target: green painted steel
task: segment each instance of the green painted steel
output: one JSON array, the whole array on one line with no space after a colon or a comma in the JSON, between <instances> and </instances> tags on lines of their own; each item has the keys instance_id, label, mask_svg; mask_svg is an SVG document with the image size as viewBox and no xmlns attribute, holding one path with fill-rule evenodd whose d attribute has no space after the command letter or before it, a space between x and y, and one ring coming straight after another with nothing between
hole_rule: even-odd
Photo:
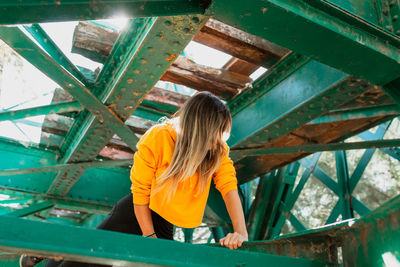
<instances>
[{"instance_id":1,"label":"green painted steel","mask_svg":"<svg viewBox=\"0 0 400 267\"><path fill-rule=\"evenodd\" d=\"M173 105L151 101L144 99L141 104L141 105L145 107L149 107L167 114L172 114L178 111L179 107Z\"/></svg>"},{"instance_id":2,"label":"green painted steel","mask_svg":"<svg viewBox=\"0 0 400 267\"><path fill-rule=\"evenodd\" d=\"M358 163L350 178L349 184L350 188L350 191L353 192L357 184L361 178L376 149L370 149L366 150L361 158ZM374 134L371 134L370 138L366 140L378 139L382 139L390 125L390 123L385 123L380 125ZM366 131L366 132L371 133L370 131Z\"/></svg>"},{"instance_id":3,"label":"green painted steel","mask_svg":"<svg viewBox=\"0 0 400 267\"><path fill-rule=\"evenodd\" d=\"M128 145L134 149L138 139L130 129L125 125L121 119L112 112L109 108L105 106L85 86L68 72L59 66L57 62L52 59L49 55L42 50L17 27L0 27L0 36L4 42L5 42L18 53L41 71L52 79L68 92L95 116L101 122L107 121L107 126L110 131L115 131Z\"/></svg>"},{"instance_id":4,"label":"green painted steel","mask_svg":"<svg viewBox=\"0 0 400 267\"><path fill-rule=\"evenodd\" d=\"M231 134L228 144L234 147L250 147L261 144L266 141L277 138L287 133L305 123L319 116L322 112L327 111L335 107L335 103L334 99L337 99L336 105L343 99L348 99L348 96L342 94L340 89L345 83L341 82L347 78L348 75L315 61L310 61L297 70L291 75L278 84L269 89L268 92L261 97L250 106L234 115L232 119L233 120ZM361 88L353 88L355 96L359 93ZM266 108L270 112L265 112ZM344 88L344 92L348 91Z\"/></svg>"},{"instance_id":5,"label":"green painted steel","mask_svg":"<svg viewBox=\"0 0 400 267\"><path fill-rule=\"evenodd\" d=\"M400 146L400 139L391 139L387 140L380 140L366 141L343 143L314 144L307 144L298 146L276 147L264 149L239 149L237 150L231 149L237 153L241 153L247 156L263 155L274 154L282 154L289 153L287 154L298 153L311 153L325 151L353 150L358 149L366 149L386 147Z\"/></svg>"},{"instance_id":6,"label":"green painted steel","mask_svg":"<svg viewBox=\"0 0 400 267\"><path fill-rule=\"evenodd\" d=\"M170 16L174 15L195 14L200 14L204 12L204 3L207 1L174 0L164 1L152 0L148 1L140 0L130 0L126 1L118 0L110 0L93 3L91 0L66 0L58 2L50 1L33 0L16 2L12 0L6 0L0 2L0 24L23 24L45 22L66 21L87 20L91 20L111 18L117 16L121 16L130 18L135 17Z\"/></svg>"},{"instance_id":7,"label":"green painted steel","mask_svg":"<svg viewBox=\"0 0 400 267\"><path fill-rule=\"evenodd\" d=\"M357 14L361 18L366 21L377 26L382 26L379 17L377 8L375 7L380 1L366 0L362 1L354 0L345 0L347 1L339 0L330 0L329 2L332 4L337 6L338 8L343 9L344 12L348 12L353 14Z\"/></svg>"},{"instance_id":8,"label":"green painted steel","mask_svg":"<svg viewBox=\"0 0 400 267\"><path fill-rule=\"evenodd\" d=\"M297 185L290 194L285 200L282 204L279 215L277 218L276 222L271 231L270 236L272 238L278 237L286 220L286 218L290 216L290 212L305 185L317 164L320 157L321 153L315 153L310 160L304 159L300 161L304 164L301 164L306 168L302 175Z\"/></svg>"},{"instance_id":9,"label":"green painted steel","mask_svg":"<svg viewBox=\"0 0 400 267\"><path fill-rule=\"evenodd\" d=\"M94 86L94 94L108 107L110 111L119 116L124 122L136 110L142 100L160 78L205 21L205 16L184 16L180 17L170 17L139 19L132 20L118 39ZM64 154L61 160L64 163L78 161L84 161L93 160L113 135L115 131L108 131L104 124L100 120L96 120L92 114L81 113L65 140L61 149ZM73 172L59 172L47 194L56 195L65 195L82 174L84 169Z\"/></svg>"},{"instance_id":10,"label":"green painted steel","mask_svg":"<svg viewBox=\"0 0 400 267\"><path fill-rule=\"evenodd\" d=\"M23 142L14 141L9 139L1 138L0 139L0 151L7 151L9 152L20 153L27 156L38 157L40 157L43 164L47 164L45 163L57 160L59 157L59 151L55 150L51 148L47 148L43 146L35 144L27 144Z\"/></svg>"},{"instance_id":11,"label":"green painted steel","mask_svg":"<svg viewBox=\"0 0 400 267\"><path fill-rule=\"evenodd\" d=\"M0 247L1 251L22 253L29 252L36 255L53 256L60 256L66 259L120 266L128 266L134 263L148 263L157 265L178 266L259 266L260 262L267 262L272 265L295 266L335 266L325 262L251 252L238 251L200 245L195 245L166 240L148 238L120 233L53 224L27 220L6 216L0 216ZM157 255L154 254L154 248L157 248ZM199 257L199 255L207 255L207 257Z\"/></svg>"},{"instance_id":12,"label":"green painted steel","mask_svg":"<svg viewBox=\"0 0 400 267\"><path fill-rule=\"evenodd\" d=\"M86 168L99 168L110 167L127 166L132 164L132 160L131 159L127 160L110 160L102 161L84 162L80 163L60 164L50 165L42 167L38 167L23 169L20 168L16 169L8 169L0 170L0 176L20 175L24 174L43 173L52 172L56 172L62 169L67 169L71 171L75 169Z\"/></svg>"},{"instance_id":13,"label":"green painted steel","mask_svg":"<svg viewBox=\"0 0 400 267\"><path fill-rule=\"evenodd\" d=\"M78 211L93 214L97 214L101 215L108 214L112 207L110 204L90 202L86 200L82 200L67 198L60 198L47 196L43 194L21 191L5 188L0 187L0 194L4 194L16 198L20 198L29 199L30 202L39 201L50 201L54 203L56 208L75 210Z\"/></svg>"},{"instance_id":14,"label":"green painted steel","mask_svg":"<svg viewBox=\"0 0 400 267\"><path fill-rule=\"evenodd\" d=\"M85 85L88 85L88 81L78 68L71 62L61 50L53 41L42 28L39 24L34 24L30 26L24 26L24 29L28 31L31 35L42 47L58 64L69 72L77 79Z\"/></svg>"},{"instance_id":15,"label":"green painted steel","mask_svg":"<svg viewBox=\"0 0 400 267\"><path fill-rule=\"evenodd\" d=\"M254 1L224 0L215 0L211 4L206 13L221 21L258 36L266 38L270 41L304 55L309 56L323 63L358 77L366 79L378 85L384 85L398 78L400 71L400 55L398 51L400 40L397 36L374 25L366 23L355 14L343 11L327 1L315 0L304 1L296 0L291 1L271 0L258 2Z\"/></svg>"},{"instance_id":16,"label":"green painted steel","mask_svg":"<svg viewBox=\"0 0 400 267\"><path fill-rule=\"evenodd\" d=\"M113 204L130 193L131 182L129 178L130 174L130 168L124 168L117 169L106 168L96 169L88 168L83 173L77 182L74 184L66 195L67 198L80 199L96 203Z\"/></svg>"},{"instance_id":17,"label":"green painted steel","mask_svg":"<svg viewBox=\"0 0 400 267\"><path fill-rule=\"evenodd\" d=\"M339 194L338 195L342 202L342 208L343 206L342 215L342 219L347 219L354 218L354 210L351 199L351 192L349 182L350 180L347 160L346 151L336 151L335 156L337 175L338 182L337 182Z\"/></svg>"},{"instance_id":18,"label":"green painted steel","mask_svg":"<svg viewBox=\"0 0 400 267\"><path fill-rule=\"evenodd\" d=\"M53 104L42 106L25 109L12 111L0 112L0 121L11 120L15 120L23 118L49 114L58 113L73 112L80 111L83 109L80 103L75 101L76 102L70 102Z\"/></svg>"},{"instance_id":19,"label":"green painted steel","mask_svg":"<svg viewBox=\"0 0 400 267\"><path fill-rule=\"evenodd\" d=\"M54 205L54 203L49 201L45 201L43 202L33 203L28 207L22 208L3 215L20 217L24 217L38 212L52 208Z\"/></svg>"},{"instance_id":20,"label":"green painted steel","mask_svg":"<svg viewBox=\"0 0 400 267\"><path fill-rule=\"evenodd\" d=\"M385 93L389 95L396 104L400 107L400 89L399 91L400 85L400 78L396 79L398 80L395 80L386 86L382 88L385 92Z\"/></svg>"},{"instance_id":21,"label":"green painted steel","mask_svg":"<svg viewBox=\"0 0 400 267\"><path fill-rule=\"evenodd\" d=\"M344 234L343 239L343 261L345 266L364 266L368 267L377 266L398 266L400 263L400 257L399 253L400 249L400 196L397 196L358 221L351 227L349 232Z\"/></svg>"},{"instance_id":22,"label":"green painted steel","mask_svg":"<svg viewBox=\"0 0 400 267\"><path fill-rule=\"evenodd\" d=\"M327 115L322 116L308 123L310 125L315 124L328 123L340 121L357 119L373 117L382 116L394 116L396 117L400 115L400 107L394 104L390 105L384 105L367 107L355 109L347 110L336 110L331 112Z\"/></svg>"},{"instance_id":23,"label":"green painted steel","mask_svg":"<svg viewBox=\"0 0 400 267\"><path fill-rule=\"evenodd\" d=\"M291 75L297 70L310 61L310 58L297 54L292 52L288 55L278 62L272 67L262 76L256 80L253 84L252 88L247 89L231 100L227 103L233 117L242 110L247 107L267 93L275 86Z\"/></svg>"},{"instance_id":24,"label":"green painted steel","mask_svg":"<svg viewBox=\"0 0 400 267\"><path fill-rule=\"evenodd\" d=\"M8 111L0 113L0 121L11 120L15 120L30 117L57 113L78 112L83 110L83 108L79 102L75 101L69 102L59 103L19 110ZM132 115L147 119L157 121L163 117L170 117L170 115L162 112L145 107L139 106Z\"/></svg>"}]
</instances>

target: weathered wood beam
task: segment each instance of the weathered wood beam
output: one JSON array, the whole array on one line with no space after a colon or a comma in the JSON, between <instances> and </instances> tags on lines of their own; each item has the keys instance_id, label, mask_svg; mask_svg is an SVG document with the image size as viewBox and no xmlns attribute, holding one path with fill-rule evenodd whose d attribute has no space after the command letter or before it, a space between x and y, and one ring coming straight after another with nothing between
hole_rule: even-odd
<instances>
[{"instance_id":1,"label":"weathered wood beam","mask_svg":"<svg viewBox=\"0 0 400 267\"><path fill-rule=\"evenodd\" d=\"M78 25L75 29L73 35L73 44L71 52L74 53L81 54L90 59L96 62L104 63L111 52L113 46L120 32L105 28L87 21L80 21Z\"/></svg>"},{"instance_id":2,"label":"weathered wood beam","mask_svg":"<svg viewBox=\"0 0 400 267\"><path fill-rule=\"evenodd\" d=\"M254 64L268 68L276 63L281 58L291 51L259 37L250 34L225 24L214 19L209 19L207 23L193 39L195 41L213 48Z\"/></svg>"},{"instance_id":3,"label":"weathered wood beam","mask_svg":"<svg viewBox=\"0 0 400 267\"><path fill-rule=\"evenodd\" d=\"M216 69L211 67L199 65L187 58L180 56L177 59L162 77L161 80L172 82L178 84L184 85L199 91L209 91L225 99L231 99L242 90L248 87L252 80L248 76L222 69Z\"/></svg>"},{"instance_id":4,"label":"weathered wood beam","mask_svg":"<svg viewBox=\"0 0 400 267\"><path fill-rule=\"evenodd\" d=\"M232 72L233 72L248 76L250 75L259 68L259 66L240 59L238 58L232 57L222 68Z\"/></svg>"}]
</instances>

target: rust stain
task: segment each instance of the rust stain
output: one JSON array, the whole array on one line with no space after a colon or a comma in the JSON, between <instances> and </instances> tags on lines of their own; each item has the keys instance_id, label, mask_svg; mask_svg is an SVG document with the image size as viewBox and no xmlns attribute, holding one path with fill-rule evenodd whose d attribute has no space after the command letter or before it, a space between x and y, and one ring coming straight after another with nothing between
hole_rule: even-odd
<instances>
[{"instance_id":1,"label":"rust stain","mask_svg":"<svg viewBox=\"0 0 400 267\"><path fill-rule=\"evenodd\" d=\"M176 56L175 54L171 54L166 60L168 62L172 61Z\"/></svg>"}]
</instances>

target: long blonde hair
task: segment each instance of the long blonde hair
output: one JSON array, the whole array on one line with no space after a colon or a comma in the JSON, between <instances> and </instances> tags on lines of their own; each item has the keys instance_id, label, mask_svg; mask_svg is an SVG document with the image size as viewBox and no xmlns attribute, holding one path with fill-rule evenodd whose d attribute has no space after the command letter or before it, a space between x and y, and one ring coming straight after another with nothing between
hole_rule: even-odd
<instances>
[{"instance_id":1,"label":"long blonde hair","mask_svg":"<svg viewBox=\"0 0 400 267\"><path fill-rule=\"evenodd\" d=\"M152 194L159 192L162 185L168 182L170 185L169 195L163 197L169 201L176 191L178 183L194 175L197 170L199 178L197 189L197 193L203 192L206 188L207 182L218 168L220 164L223 153L226 153L222 138L223 134L230 131L232 121L229 109L225 105L220 99L211 93L207 92L200 92L188 99L179 111L173 117L178 119L178 127L177 136L171 162L165 171L157 178L159 183L157 187L152 190Z\"/></svg>"}]
</instances>

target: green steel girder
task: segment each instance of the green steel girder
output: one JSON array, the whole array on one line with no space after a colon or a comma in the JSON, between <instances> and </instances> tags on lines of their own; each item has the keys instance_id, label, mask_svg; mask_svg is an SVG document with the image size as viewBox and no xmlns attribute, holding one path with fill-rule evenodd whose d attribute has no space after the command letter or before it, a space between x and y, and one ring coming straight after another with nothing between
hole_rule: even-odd
<instances>
[{"instance_id":1,"label":"green steel girder","mask_svg":"<svg viewBox=\"0 0 400 267\"><path fill-rule=\"evenodd\" d=\"M363 141L357 142L339 143L317 144L308 144L297 146L277 147L262 149L244 149L236 150L232 149L231 151L236 153L240 153L249 156L263 155L274 154L279 154L306 153L310 153L326 151L354 150L355 149L365 149L380 148L387 147L400 146L400 139L391 139L387 140L383 140Z\"/></svg>"},{"instance_id":2,"label":"green steel girder","mask_svg":"<svg viewBox=\"0 0 400 267\"><path fill-rule=\"evenodd\" d=\"M355 86L349 87L348 84L358 83L362 81L357 81L345 74L315 61L309 61L288 77L268 90L265 94L245 109L233 116L233 121L230 139L228 141L229 146L237 148L256 147L265 142L281 136L328 111L349 98L349 95L356 96L367 88L363 86ZM270 86L267 82L266 87Z\"/></svg>"},{"instance_id":3,"label":"green steel girder","mask_svg":"<svg viewBox=\"0 0 400 267\"><path fill-rule=\"evenodd\" d=\"M273 228L270 233L270 237L273 238L277 237L280 233L283 226L287 218L290 218L291 214L290 212L295 203L304 187L309 178L313 172L317 164L320 157L321 153L315 153L309 161L302 160L305 170L302 175L297 185L294 189L282 204L280 208L280 212L277 218L276 222L273 226Z\"/></svg>"},{"instance_id":4,"label":"green steel girder","mask_svg":"<svg viewBox=\"0 0 400 267\"><path fill-rule=\"evenodd\" d=\"M357 119L374 117L381 116L392 116L396 117L400 115L400 107L395 104L390 104L388 105L373 106L347 110L337 110L333 111L326 115L319 117L312 121L308 123L308 125L317 124L328 123L340 121Z\"/></svg>"},{"instance_id":5,"label":"green steel girder","mask_svg":"<svg viewBox=\"0 0 400 267\"><path fill-rule=\"evenodd\" d=\"M104 214L102 215L108 214L112 207L111 204L98 203L85 201L86 200L81 200L66 198L60 198L48 196L42 194L22 191L14 190L8 188L4 188L0 187L0 194L4 194L13 197L17 198L28 199L31 201L50 201L54 203L56 208L67 209L94 214Z\"/></svg>"},{"instance_id":6,"label":"green steel girder","mask_svg":"<svg viewBox=\"0 0 400 267\"><path fill-rule=\"evenodd\" d=\"M337 183L339 191L338 197L342 200L342 219L347 219L354 218L354 210L351 199L352 198L351 193L350 185L349 184L350 180L346 152L344 151L335 151L335 156L337 175L338 182Z\"/></svg>"},{"instance_id":7,"label":"green steel girder","mask_svg":"<svg viewBox=\"0 0 400 267\"><path fill-rule=\"evenodd\" d=\"M319 228L281 236L274 239L244 243L241 249L242 250L267 253L277 255L289 256L308 259L325 261L333 263L338 263L338 249L341 245L340 234L350 228L349 227L350 223L354 222L354 220L348 220L334 225L322 227Z\"/></svg>"},{"instance_id":8,"label":"green steel girder","mask_svg":"<svg viewBox=\"0 0 400 267\"><path fill-rule=\"evenodd\" d=\"M297 70L310 61L310 58L291 52L278 62L272 67L262 76L256 80L251 88L249 88L242 92L233 99L227 103L231 113L233 117L242 110L251 105L265 94L269 92L273 87L277 85L292 74Z\"/></svg>"},{"instance_id":9,"label":"green steel girder","mask_svg":"<svg viewBox=\"0 0 400 267\"><path fill-rule=\"evenodd\" d=\"M12 120L16 120L29 117L58 113L77 112L84 110L82 106L78 101L72 101L70 102L66 102L58 103L36 107L18 110L0 112L0 121ZM168 113L161 112L147 107L142 106L138 106L133 115L146 119L156 121L163 117L171 117ZM156 102L149 101L145 103L149 106L156 106Z\"/></svg>"},{"instance_id":10,"label":"green steel girder","mask_svg":"<svg viewBox=\"0 0 400 267\"><path fill-rule=\"evenodd\" d=\"M257 189L256 196L254 201L247 221L249 222L248 228L249 238L251 240L262 240L271 237L271 234L280 215L281 204L284 203L292 191L295 180L300 164L296 162L289 165L285 168L274 171L260 178L260 181ZM297 223L296 225L301 225L301 223Z\"/></svg>"},{"instance_id":11,"label":"green steel girder","mask_svg":"<svg viewBox=\"0 0 400 267\"><path fill-rule=\"evenodd\" d=\"M17 27L0 27L0 38L18 53L45 74L56 82L67 91L95 116L102 124L105 120L109 131L115 131L128 145L134 149L138 139L130 129L123 122L119 117L114 114L112 110L107 107L97 98L78 80L67 71L58 65L56 61L43 50L39 47L26 35Z\"/></svg>"},{"instance_id":12,"label":"green steel girder","mask_svg":"<svg viewBox=\"0 0 400 267\"><path fill-rule=\"evenodd\" d=\"M377 85L384 85L400 77L400 54L398 50L400 43L400 38L392 33L384 30L378 26L368 23L356 15L342 10L328 1L316 0L303 1L299 0L284 1L280 0L255 1L225 0L215 0L211 4L206 13L223 22L255 35L266 38L270 41L303 55L311 57L323 63L355 76L366 79ZM354 10L361 13L361 10Z\"/></svg>"},{"instance_id":13,"label":"green steel girder","mask_svg":"<svg viewBox=\"0 0 400 267\"><path fill-rule=\"evenodd\" d=\"M127 160L115 160L97 161L85 162L75 163L63 164L49 165L42 167L37 167L22 169L21 168L0 170L0 176L8 176L38 173L57 172L65 169L66 172L73 171L77 169L96 168L118 167L121 166L128 166L132 164L132 158Z\"/></svg>"},{"instance_id":14,"label":"green steel girder","mask_svg":"<svg viewBox=\"0 0 400 267\"><path fill-rule=\"evenodd\" d=\"M69 72L77 79L86 86L88 85L88 81L78 68L71 62L61 50L53 41L42 28L39 24L34 24L30 26L24 26L24 29L28 31L31 35L43 48L57 63Z\"/></svg>"},{"instance_id":15,"label":"green steel girder","mask_svg":"<svg viewBox=\"0 0 400 267\"><path fill-rule=\"evenodd\" d=\"M57 160L60 156L60 154L58 150L51 149L41 146L42 145L32 144L31 146L27 146L25 143L11 140L10 139L0 138L0 151L6 151L15 153L19 153L31 156L36 158L40 158L42 164L46 164L50 161L52 162Z\"/></svg>"},{"instance_id":16,"label":"green steel girder","mask_svg":"<svg viewBox=\"0 0 400 267\"><path fill-rule=\"evenodd\" d=\"M345 266L363 266L367 267L378 266L398 266L400 263L400 242L400 195L392 199L356 222L343 236L343 243L342 247L343 255L343 262Z\"/></svg>"},{"instance_id":17,"label":"green steel girder","mask_svg":"<svg viewBox=\"0 0 400 267\"><path fill-rule=\"evenodd\" d=\"M54 204L53 202L49 201L41 201L43 202L33 203L30 206L13 211L3 215L20 217L24 217L38 212L52 208L53 208Z\"/></svg>"},{"instance_id":18,"label":"green steel girder","mask_svg":"<svg viewBox=\"0 0 400 267\"><path fill-rule=\"evenodd\" d=\"M310 61L303 65L291 75L276 85L274 83L267 91L267 92L245 109L240 111L233 116L233 120L231 134L228 144L232 147L251 147L258 146L264 142L274 139L283 135L333 108L349 96L345 93L359 94L363 89L357 87L350 90L344 86L349 82L354 83L353 79L346 74L331 68L315 61ZM268 81L264 86L269 87Z\"/></svg>"},{"instance_id":19,"label":"green steel girder","mask_svg":"<svg viewBox=\"0 0 400 267\"><path fill-rule=\"evenodd\" d=\"M8 111L0 113L0 121L13 120L21 119L23 118L50 114L57 113L61 113L81 111L83 109L80 103L76 101L70 102L59 103L42 106L30 108L19 110Z\"/></svg>"},{"instance_id":20,"label":"green steel girder","mask_svg":"<svg viewBox=\"0 0 400 267\"><path fill-rule=\"evenodd\" d=\"M166 16L204 13L206 1L194 0L195 1L185 0L169 0L165 1L153 0L130 0L126 1L120 0L111 0L95 2L88 0L65 0L58 2L57 1L27 0L17 2L13 0L5 0L0 2L0 24L23 24L45 22L65 21L88 20L104 19L117 16L131 17L143 17Z\"/></svg>"},{"instance_id":21,"label":"green steel girder","mask_svg":"<svg viewBox=\"0 0 400 267\"><path fill-rule=\"evenodd\" d=\"M336 266L329 263L318 261L303 259L236 250L231 250L201 245L193 245L174 241L148 238L108 231L61 225L20 219L8 216L0 216L0 250L7 252L29 253L40 256L57 256L71 260L120 266L133 266L138 263L148 263L156 265L173 266L259 266L260 262L267 262L272 265L295 266ZM154 254L154 248L157 248L157 255ZM199 255L207 255L207 257L199 257Z\"/></svg>"}]
</instances>

